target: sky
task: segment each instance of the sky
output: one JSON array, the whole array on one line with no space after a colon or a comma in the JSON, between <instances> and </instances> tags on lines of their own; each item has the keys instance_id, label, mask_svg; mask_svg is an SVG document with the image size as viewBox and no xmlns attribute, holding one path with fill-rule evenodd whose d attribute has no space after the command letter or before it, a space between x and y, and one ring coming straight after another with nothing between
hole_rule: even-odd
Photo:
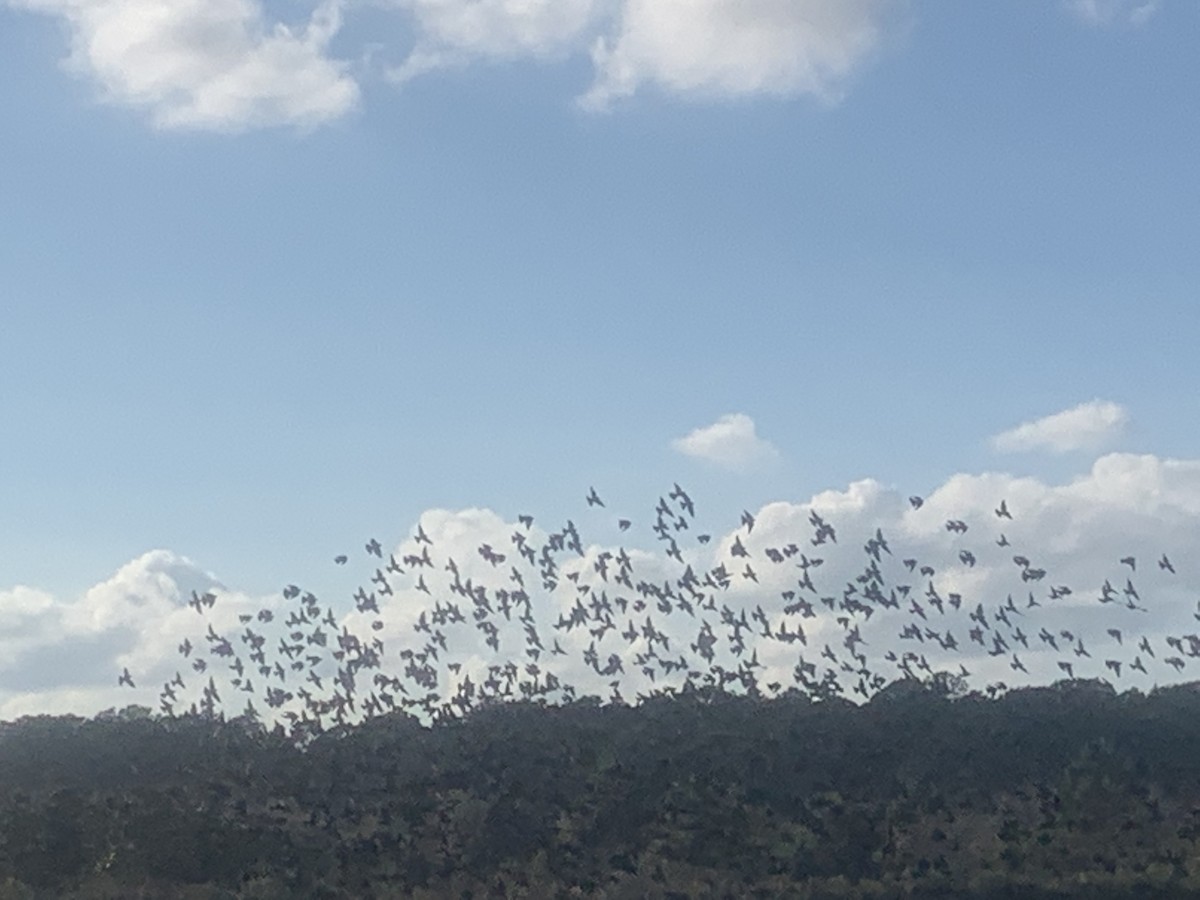
<instances>
[{"instance_id":1,"label":"sky","mask_svg":"<svg viewBox=\"0 0 1200 900\"><path fill-rule=\"evenodd\" d=\"M935 518L991 517L1002 495L1026 498L1025 537L1095 588L1128 545L1181 562L1161 633L1187 628L1200 577L1181 563L1200 534L1199 207L1198 6L1175 0L1078 0L1000 5L890 0L305 0L0 0L0 582L0 716L117 703L116 670L159 673L169 667L192 586L219 585L248 610L297 582L342 608L370 569L363 542L403 547L418 522L441 523L468 556L475 540L452 522L502 532L526 512L547 523L588 516L598 546L614 543L617 511L638 523L628 537L656 553L648 528L658 496L683 483L726 550L742 511L840 509L868 535L882 523L933 553ZM605 519L583 500L593 485L606 500ZM905 499L934 496L924 521Z\"/></svg>"}]
</instances>

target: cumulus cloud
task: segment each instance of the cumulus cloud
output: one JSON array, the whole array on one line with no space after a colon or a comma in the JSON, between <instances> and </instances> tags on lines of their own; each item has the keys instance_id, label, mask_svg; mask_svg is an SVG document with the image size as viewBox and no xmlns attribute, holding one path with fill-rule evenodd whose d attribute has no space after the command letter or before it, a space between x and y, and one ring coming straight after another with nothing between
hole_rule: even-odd
<instances>
[{"instance_id":1,"label":"cumulus cloud","mask_svg":"<svg viewBox=\"0 0 1200 900\"><path fill-rule=\"evenodd\" d=\"M13 6L60 17L68 25L72 45L67 67L98 82L107 101L145 110L159 128L234 131L254 127L288 125L309 128L342 116L356 106L360 91L345 64L328 56L328 44L341 27L341 0L324 0L302 28L268 23L261 0L8 0Z\"/></svg>"},{"instance_id":2,"label":"cumulus cloud","mask_svg":"<svg viewBox=\"0 0 1200 900\"><path fill-rule=\"evenodd\" d=\"M608 696L614 679L627 699L721 669L730 673L754 660L759 685L792 685L798 664L816 681L833 674L850 697L868 680L967 668L973 685L1046 683L1071 674L1139 688L1200 678L1200 628L1196 624L1200 571L1187 554L1200 538L1200 461L1113 452L1096 460L1088 471L1058 484L996 472L955 474L913 506L905 493L868 478L811 497L768 502L744 522L711 522L697 489L685 500L676 490L646 509L575 509L574 520L521 522L487 509L429 510L420 517L421 539L411 532L378 559L360 554L344 570L347 596L319 604L319 616L293 620L304 599L250 596L228 589L196 563L168 551L152 551L130 562L76 599L61 599L26 586L0 591L0 718L40 712L84 714L129 703L156 706L161 686L181 672L177 709L187 709L213 681L230 716L251 700L267 718L299 709L301 691L329 698L337 665L329 658L347 632L382 647L378 674L405 683L411 701L423 694L409 675L424 670L444 699L469 682L479 687L503 669L524 685L553 676L585 693ZM282 685L293 696L269 711L262 697L268 685ZM188 605L192 591L218 594L214 607L198 612ZM118 688L115 675L127 666L138 688ZM358 700L375 689L366 670L358 675ZM264 637L265 662L252 660L253 634ZM186 637L196 647L186 660L177 648ZM231 669L235 659L245 663L244 683ZM221 639L231 644L233 656L220 654ZM261 674L261 664L285 674Z\"/></svg>"},{"instance_id":3,"label":"cumulus cloud","mask_svg":"<svg viewBox=\"0 0 1200 900\"><path fill-rule=\"evenodd\" d=\"M1164 459L1152 455L1110 454L1097 460L1089 472L1059 485L997 472L954 475L925 497L917 510L903 494L869 478L800 502L776 501L755 512L753 527L728 530L719 541L712 561L726 566L734 581L719 597L736 609L764 609L773 632L799 621L808 643L784 648L772 640L757 642L765 667L759 682L787 682L797 659L831 669L851 686L858 676L840 667L851 660L845 641L852 628L860 628L871 669L890 653L896 658L885 675L896 678L905 653L913 654L911 665L952 672L965 665L973 683L1044 684L1066 676L1058 663L1067 662L1076 677L1105 677L1119 687L1152 685L1200 678L1200 638L1195 642L1200 570L1186 564L1188 548L1200 539L1200 461ZM870 601L874 615L846 614L846 597L864 597L871 544L880 535L887 544L876 563L883 594L900 603L894 610ZM787 594L806 599L810 610L799 616L782 615ZM814 514L836 528L836 536L818 542ZM966 523L966 532L947 530L948 522ZM797 585L804 571L812 577L811 588ZM951 634L957 646L950 650L938 643ZM797 555L780 558L780 551L790 545ZM1108 667L1109 661L1121 664L1121 676ZM839 660L822 663L826 650ZM1012 519L997 515L1002 503ZM982 609L983 625L970 617ZM1144 637L1155 656L1140 648ZM806 558L814 568L797 569ZM1175 573L1160 565L1165 556ZM969 636L977 627L982 643Z\"/></svg>"},{"instance_id":4,"label":"cumulus cloud","mask_svg":"<svg viewBox=\"0 0 1200 900\"><path fill-rule=\"evenodd\" d=\"M166 550L152 550L120 567L114 574L73 600L64 600L23 585L0 593L0 685L0 716L9 717L34 712L92 714L102 707L86 705L102 701L109 707L124 699L115 676L125 666L136 677L168 678L177 643L195 632L198 616L187 604L192 593L220 592L231 598L218 616L227 626L239 605L238 595L229 594L216 578L190 560Z\"/></svg>"},{"instance_id":5,"label":"cumulus cloud","mask_svg":"<svg viewBox=\"0 0 1200 900\"><path fill-rule=\"evenodd\" d=\"M706 461L731 470L745 470L757 464L775 459L779 455L777 450L771 443L757 436L755 422L746 414L736 413L724 415L711 425L697 429L672 442L673 449L688 456Z\"/></svg>"},{"instance_id":6,"label":"cumulus cloud","mask_svg":"<svg viewBox=\"0 0 1200 900\"><path fill-rule=\"evenodd\" d=\"M1067 7L1075 16L1088 25L1097 26L1106 26L1117 24L1141 25L1154 15L1161 6L1161 0L1066 0Z\"/></svg>"},{"instance_id":7,"label":"cumulus cloud","mask_svg":"<svg viewBox=\"0 0 1200 900\"><path fill-rule=\"evenodd\" d=\"M559 60L590 53L595 69L592 85L578 100L583 108L600 111L648 86L667 94L700 98L810 95L832 104L845 93L850 77L874 54L906 0L596 0L385 0L385 7L410 19L416 39L401 61L385 70L386 78L398 84L433 71L478 61ZM145 111L159 128L233 131L281 124L309 128L335 120L357 107L361 90L350 64L330 54L330 43L341 31L344 0L320 0L305 24L299 26L270 20L263 0L0 0L16 7L55 16L67 23L71 44L68 67L98 83L106 100Z\"/></svg>"},{"instance_id":8,"label":"cumulus cloud","mask_svg":"<svg viewBox=\"0 0 1200 900\"><path fill-rule=\"evenodd\" d=\"M704 97L735 97L762 94L782 96L810 95L830 103L840 100L850 75L866 61L881 42L885 13L896 5L878 0L841 0L835 4L818 0L624 0L615 37L600 36L591 50L597 74L594 85L580 100L585 109L606 109L614 100L634 94L642 85L651 85L673 94Z\"/></svg>"},{"instance_id":9,"label":"cumulus cloud","mask_svg":"<svg viewBox=\"0 0 1200 900\"><path fill-rule=\"evenodd\" d=\"M1097 448L1121 432L1128 421L1128 414L1125 408L1118 404L1097 399L1046 417L1026 422L991 438L993 448L1001 452L1021 452L1043 449L1058 453Z\"/></svg>"}]
</instances>

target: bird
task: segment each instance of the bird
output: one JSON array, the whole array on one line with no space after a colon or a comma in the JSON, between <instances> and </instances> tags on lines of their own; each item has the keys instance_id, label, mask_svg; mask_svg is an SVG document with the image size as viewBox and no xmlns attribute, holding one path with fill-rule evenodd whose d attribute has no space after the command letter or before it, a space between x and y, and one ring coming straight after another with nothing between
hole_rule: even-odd
<instances>
[{"instance_id":1,"label":"bird","mask_svg":"<svg viewBox=\"0 0 1200 900\"><path fill-rule=\"evenodd\" d=\"M126 685L131 688L135 688L135 684L128 668L124 668L118 679L118 685Z\"/></svg>"},{"instance_id":2,"label":"bird","mask_svg":"<svg viewBox=\"0 0 1200 900\"><path fill-rule=\"evenodd\" d=\"M668 496L672 499L677 500L684 511L690 516L694 517L695 513L694 505L691 498L677 482L676 482Z\"/></svg>"},{"instance_id":3,"label":"bird","mask_svg":"<svg viewBox=\"0 0 1200 900\"><path fill-rule=\"evenodd\" d=\"M364 545L367 553L382 558L382 547L378 540L373 538Z\"/></svg>"},{"instance_id":4,"label":"bird","mask_svg":"<svg viewBox=\"0 0 1200 900\"><path fill-rule=\"evenodd\" d=\"M348 557L343 554L334 557L335 564L340 565L345 565L348 561Z\"/></svg>"},{"instance_id":5,"label":"bird","mask_svg":"<svg viewBox=\"0 0 1200 900\"><path fill-rule=\"evenodd\" d=\"M1006 500L1002 499L998 508L994 510L996 516L999 518L1013 519L1007 507Z\"/></svg>"},{"instance_id":6,"label":"bird","mask_svg":"<svg viewBox=\"0 0 1200 900\"><path fill-rule=\"evenodd\" d=\"M591 487L585 501L589 507L594 506L605 507L605 505L599 496L595 488Z\"/></svg>"}]
</instances>

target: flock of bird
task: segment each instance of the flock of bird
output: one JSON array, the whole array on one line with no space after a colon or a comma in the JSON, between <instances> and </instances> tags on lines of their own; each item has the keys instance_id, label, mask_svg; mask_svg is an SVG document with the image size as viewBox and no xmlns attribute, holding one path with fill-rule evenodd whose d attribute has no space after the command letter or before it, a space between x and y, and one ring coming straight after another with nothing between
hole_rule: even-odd
<instances>
[{"instance_id":1,"label":"flock of bird","mask_svg":"<svg viewBox=\"0 0 1200 900\"><path fill-rule=\"evenodd\" d=\"M832 590L820 576L837 568L825 559L840 550L837 526L812 509L805 534L765 547L749 510L732 533L709 547L713 535L700 532L692 497L677 484L659 499L648 527L661 553L586 545L573 521L552 532L535 531L532 516L520 515L505 547L481 541L470 560L442 553L421 523L394 554L373 538L362 549L375 572L353 592L354 612L341 615L295 584L281 591L292 607L240 613L236 630L222 634L209 618L205 634L179 643L180 667L158 694L163 714L223 714L224 702L245 694L245 716L273 720L275 728L303 741L331 727L400 709L429 720L462 715L479 705L516 698L566 703L589 695L627 703L622 688L638 699L708 686L771 696L793 688L819 698L846 696L868 699L897 678L973 677L963 660L998 662L1028 676L1027 662L1053 660L1057 677L1116 679L1157 669L1179 673L1200 655L1200 634L1154 634L1104 625L1103 633L1050 624L1049 612L1079 605L1080 595L1014 547L1002 527L1014 517L1003 499L985 525L947 519L951 568L903 555L877 527L867 538L852 575ZM1021 598L973 597L949 590L942 576L973 571L982 552L1010 554ZM1089 600L1127 615L1149 611L1134 578L1140 577L1137 556L1122 557ZM385 647L386 616L395 612L405 621L387 634L412 637L400 647ZM211 616L219 596L193 592L190 606L202 617ZM593 487L585 497L589 516L607 515L607 506ZM1175 576L1175 566L1165 554L1151 563L1156 578ZM622 535L635 527L632 519L607 520ZM126 667L117 682L134 689L134 678ZM1007 687L996 680L986 687L991 695ZM914 495L908 502L917 511L925 501ZM333 563L345 567L351 558L343 553Z\"/></svg>"}]
</instances>

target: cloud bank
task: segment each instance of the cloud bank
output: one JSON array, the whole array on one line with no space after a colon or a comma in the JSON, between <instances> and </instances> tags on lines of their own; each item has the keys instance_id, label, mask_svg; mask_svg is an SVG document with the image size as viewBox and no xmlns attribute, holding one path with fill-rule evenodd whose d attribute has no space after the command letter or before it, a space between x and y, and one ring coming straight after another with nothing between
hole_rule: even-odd
<instances>
[{"instance_id":1,"label":"cloud bank","mask_svg":"<svg viewBox=\"0 0 1200 900\"><path fill-rule=\"evenodd\" d=\"M390 0L384 6L405 19L415 37L410 48L382 47L381 55L400 60L385 68L385 77L399 84L429 72L479 61L557 60L590 55L595 70L592 85L578 98L581 107L599 112L649 86L671 96L714 98L811 96L829 104L841 99L852 75L868 62L905 5L901 0L599 0ZM144 111L158 128L230 131L283 125L310 129L345 116L360 104L362 69L334 56L329 45L342 31L344 0L319 0L301 27L271 20L263 0L7 0L10 6L61 18L70 33L69 69L95 82L106 101ZM362 47L354 57L371 55Z\"/></svg>"},{"instance_id":2,"label":"cloud bank","mask_svg":"<svg viewBox=\"0 0 1200 900\"><path fill-rule=\"evenodd\" d=\"M92 713L135 702L154 707L170 687L180 712L214 689L231 716L250 700L267 715L262 694L272 684L293 695L268 714L295 712L303 693L335 690L331 654L349 633L381 647L378 674L406 683L411 698L422 694L408 676L423 672L444 696L506 668L528 684L549 675L604 697L616 677L626 698L680 683L687 670L668 666L675 659L697 672L736 671L753 659L760 685L791 686L798 666L808 679L840 678L848 696L872 691L867 680L967 668L973 685L1047 683L1065 676L1106 678L1122 689L1196 680L1200 671L1200 570L1188 556L1200 537L1200 461L1115 453L1098 458L1088 471L1059 485L997 472L953 475L916 505L903 493L870 478L805 499L770 502L736 522L707 522L702 497L671 492L643 510L575 509L573 522L521 521L484 509L426 511L415 529L377 556L354 552L343 597L253 597L225 587L200 565L161 549L134 559L78 598L56 598L27 585L0 592L0 719L38 713ZM372 690L370 671L359 675L358 699ZM214 604L196 610L193 594L213 594ZM292 619L300 604L312 606L311 622ZM137 687L117 686L125 668Z\"/></svg>"},{"instance_id":3,"label":"cloud bank","mask_svg":"<svg viewBox=\"0 0 1200 900\"><path fill-rule=\"evenodd\" d=\"M308 0L308 19L301 26L272 20L264 0L0 0L15 8L54 16L66 23L71 45L66 67L97 84L105 101L143 111L157 128L228 131L277 126L310 129L344 117L359 107L368 58L382 56L384 78L398 85L443 69L506 61L558 61L587 56L593 65L591 84L576 97L579 108L601 113L648 89L666 97L708 101L758 97L811 97L824 104L836 104L889 38L906 28L909 0L403 0L384 0L378 5L404 21L398 32L412 34L410 46L348 47L349 58L335 56L330 44L343 33L343 14L354 14L345 0ZM1158 12L1161 0L1064 0L1066 10L1088 26L1141 25Z\"/></svg>"}]
</instances>

